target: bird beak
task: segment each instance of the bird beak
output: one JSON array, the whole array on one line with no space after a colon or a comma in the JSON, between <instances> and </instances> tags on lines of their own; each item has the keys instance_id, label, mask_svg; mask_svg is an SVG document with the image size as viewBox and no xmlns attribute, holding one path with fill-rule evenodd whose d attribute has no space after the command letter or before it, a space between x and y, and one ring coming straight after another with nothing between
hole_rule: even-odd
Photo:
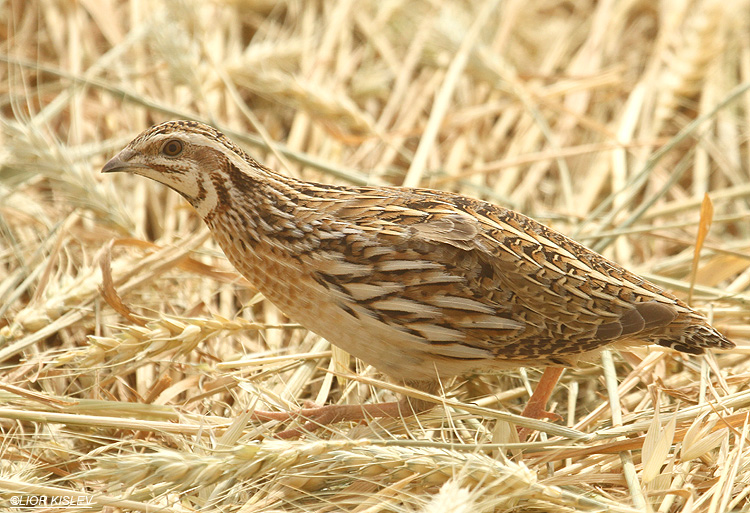
<instances>
[{"instance_id":1,"label":"bird beak","mask_svg":"<svg viewBox=\"0 0 750 513\"><path fill-rule=\"evenodd\" d=\"M137 154L133 150L126 148L115 156L105 164L101 171L102 173L121 172L136 172L138 169L146 167L142 165L129 163L129 160Z\"/></svg>"}]
</instances>

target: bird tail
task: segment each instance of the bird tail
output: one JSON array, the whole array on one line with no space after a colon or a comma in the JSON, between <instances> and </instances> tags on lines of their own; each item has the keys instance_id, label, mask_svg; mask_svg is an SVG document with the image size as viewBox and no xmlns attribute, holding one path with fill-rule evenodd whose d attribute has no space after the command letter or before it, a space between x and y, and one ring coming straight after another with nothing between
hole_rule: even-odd
<instances>
[{"instance_id":1,"label":"bird tail","mask_svg":"<svg viewBox=\"0 0 750 513\"><path fill-rule=\"evenodd\" d=\"M656 338L653 342L665 347L669 347L678 351L690 354L703 354L706 349L731 349L735 347L735 344L706 322L703 322L690 325L681 329L672 336L664 336Z\"/></svg>"}]
</instances>

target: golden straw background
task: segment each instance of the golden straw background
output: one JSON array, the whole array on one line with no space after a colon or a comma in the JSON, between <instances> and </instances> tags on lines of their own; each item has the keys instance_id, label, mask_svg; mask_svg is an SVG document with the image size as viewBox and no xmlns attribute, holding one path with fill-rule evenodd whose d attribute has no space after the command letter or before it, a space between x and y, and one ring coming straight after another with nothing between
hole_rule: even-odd
<instances>
[{"instance_id":1,"label":"golden straw background","mask_svg":"<svg viewBox=\"0 0 750 513\"><path fill-rule=\"evenodd\" d=\"M750 388L750 152L750 4L749 0L593 1L446 0L204 1L32 0L0 3L0 510L20 512L19 497L67 498L91 505L66 507L66 511L379 512L415 513L516 511L719 512L750 511ZM288 442L272 435L296 423L259 423L247 413L254 408L292 410L305 403L356 403L394 398L394 389L373 368L366 368L284 317L232 269L193 210L176 193L140 177L100 175L101 165L143 129L166 119L196 119L214 124L266 165L291 175L326 183L417 185L455 191L521 210L688 299L739 345L733 352L694 359L658 347L604 355L601 363L566 371L550 405L563 419L545 426L528 444L515 444L515 420L541 371L532 368L495 375L469 376L442 384L444 404L417 418L336 424ZM711 223L697 259L694 252Z\"/></svg>"}]
</instances>

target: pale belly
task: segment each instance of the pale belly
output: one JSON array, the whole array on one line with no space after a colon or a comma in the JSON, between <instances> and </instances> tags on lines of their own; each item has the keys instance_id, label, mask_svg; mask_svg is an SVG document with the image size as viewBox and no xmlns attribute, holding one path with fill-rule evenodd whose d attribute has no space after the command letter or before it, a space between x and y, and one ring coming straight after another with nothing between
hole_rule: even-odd
<instances>
[{"instance_id":1,"label":"pale belly","mask_svg":"<svg viewBox=\"0 0 750 513\"><path fill-rule=\"evenodd\" d=\"M435 357L427 340L402 331L360 311L358 315L353 315L340 306L344 298L339 298L314 280L310 274L302 270L294 259L279 260L269 253L263 259L251 250L241 254L234 251L235 245L217 236L217 240L232 264L270 301L292 320L389 376L405 382L428 381L464 374L481 367L485 367L488 362ZM352 308L351 303L346 302L347 307Z\"/></svg>"}]
</instances>

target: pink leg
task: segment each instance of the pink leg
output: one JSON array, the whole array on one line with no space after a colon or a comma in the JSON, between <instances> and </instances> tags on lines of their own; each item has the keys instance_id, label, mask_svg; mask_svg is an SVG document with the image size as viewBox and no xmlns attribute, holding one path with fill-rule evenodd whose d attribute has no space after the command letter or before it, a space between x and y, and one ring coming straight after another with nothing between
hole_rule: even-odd
<instances>
[{"instance_id":1,"label":"pink leg","mask_svg":"<svg viewBox=\"0 0 750 513\"><path fill-rule=\"evenodd\" d=\"M558 415L550 413L546 409L547 404L564 369L563 367L547 367L522 413L523 416L536 419L548 418L553 419L560 419ZM519 430L519 439L524 442L531 430L527 428L523 428Z\"/></svg>"},{"instance_id":2,"label":"pink leg","mask_svg":"<svg viewBox=\"0 0 750 513\"><path fill-rule=\"evenodd\" d=\"M305 433L336 422L349 421L361 421L373 418L398 418L413 415L433 408L435 404L414 399L404 398L399 401L359 405L328 405L301 409L294 412L281 412L255 411L253 416L261 420L287 421L301 418L308 420L302 427L279 432L275 435L280 438L297 438Z\"/></svg>"}]
</instances>

